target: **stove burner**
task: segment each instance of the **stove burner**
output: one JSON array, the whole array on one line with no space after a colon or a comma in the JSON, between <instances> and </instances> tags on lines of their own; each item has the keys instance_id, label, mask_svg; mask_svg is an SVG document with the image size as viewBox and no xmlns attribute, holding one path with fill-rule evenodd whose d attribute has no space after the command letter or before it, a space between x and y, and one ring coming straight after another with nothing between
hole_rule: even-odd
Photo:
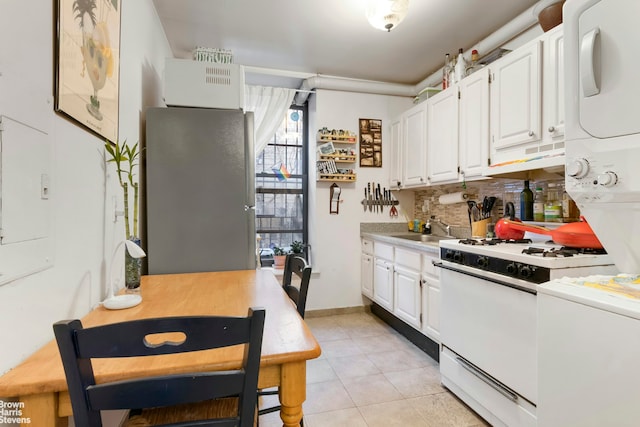
<instances>
[{"instance_id":1,"label":"stove burner","mask_svg":"<svg viewBox=\"0 0 640 427\"><path fill-rule=\"evenodd\" d=\"M607 253L605 249L603 248L574 248L562 246L559 250L573 251L579 254L596 255L606 255Z\"/></svg>"},{"instance_id":2,"label":"stove burner","mask_svg":"<svg viewBox=\"0 0 640 427\"><path fill-rule=\"evenodd\" d=\"M540 255L543 257L571 257L575 255L582 254L594 255L601 254L606 254L606 251L604 249L582 248L576 248L566 247L546 249L542 248L530 247L522 250L522 254L535 255Z\"/></svg>"},{"instance_id":3,"label":"stove burner","mask_svg":"<svg viewBox=\"0 0 640 427\"><path fill-rule=\"evenodd\" d=\"M507 240L494 238L492 239L467 239L459 240L459 244L477 245L482 246L489 246L496 245L500 243L532 243L531 239L515 239Z\"/></svg>"}]
</instances>

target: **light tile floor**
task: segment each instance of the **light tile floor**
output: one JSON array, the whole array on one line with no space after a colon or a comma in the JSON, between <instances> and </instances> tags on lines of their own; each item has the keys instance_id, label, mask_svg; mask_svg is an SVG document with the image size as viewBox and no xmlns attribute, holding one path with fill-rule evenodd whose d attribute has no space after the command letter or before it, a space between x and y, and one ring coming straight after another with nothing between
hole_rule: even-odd
<instances>
[{"instance_id":1,"label":"light tile floor","mask_svg":"<svg viewBox=\"0 0 640 427\"><path fill-rule=\"evenodd\" d=\"M480 427L489 425L450 392L441 386L438 364L427 355L370 312L322 317L313 317L305 319L322 348L322 356L307 363L307 398L303 406L305 427ZM282 425L277 412L260 417L260 427L273 427Z\"/></svg>"}]
</instances>

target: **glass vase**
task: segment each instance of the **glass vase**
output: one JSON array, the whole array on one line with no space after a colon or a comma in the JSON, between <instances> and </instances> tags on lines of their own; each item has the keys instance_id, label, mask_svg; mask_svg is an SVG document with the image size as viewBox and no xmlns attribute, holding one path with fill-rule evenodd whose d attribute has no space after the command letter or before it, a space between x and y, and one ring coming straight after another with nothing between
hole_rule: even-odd
<instances>
[{"instance_id":1,"label":"glass vase","mask_svg":"<svg viewBox=\"0 0 640 427\"><path fill-rule=\"evenodd\" d=\"M130 293L134 293L139 292L142 260L141 258L133 258L125 249L125 282L126 292ZM128 241L129 240L140 246L140 238L136 237L129 237Z\"/></svg>"}]
</instances>

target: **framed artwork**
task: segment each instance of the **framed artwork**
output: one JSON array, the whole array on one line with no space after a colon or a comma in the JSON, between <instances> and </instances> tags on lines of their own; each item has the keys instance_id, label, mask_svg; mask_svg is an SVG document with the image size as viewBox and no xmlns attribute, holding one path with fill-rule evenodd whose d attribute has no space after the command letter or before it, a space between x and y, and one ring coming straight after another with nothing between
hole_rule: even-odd
<instances>
[{"instance_id":1,"label":"framed artwork","mask_svg":"<svg viewBox=\"0 0 640 427\"><path fill-rule=\"evenodd\" d=\"M55 49L55 111L100 137L113 141L118 141L119 87L119 63L121 0L57 0L57 35Z\"/></svg>"},{"instance_id":2,"label":"framed artwork","mask_svg":"<svg viewBox=\"0 0 640 427\"><path fill-rule=\"evenodd\" d=\"M359 119L360 143L360 167L382 167L382 121L375 119L363 119Z\"/></svg>"},{"instance_id":3,"label":"framed artwork","mask_svg":"<svg viewBox=\"0 0 640 427\"><path fill-rule=\"evenodd\" d=\"M317 149L320 155L330 155L335 153L335 149L333 144L332 142L328 142L323 144L319 145Z\"/></svg>"}]
</instances>

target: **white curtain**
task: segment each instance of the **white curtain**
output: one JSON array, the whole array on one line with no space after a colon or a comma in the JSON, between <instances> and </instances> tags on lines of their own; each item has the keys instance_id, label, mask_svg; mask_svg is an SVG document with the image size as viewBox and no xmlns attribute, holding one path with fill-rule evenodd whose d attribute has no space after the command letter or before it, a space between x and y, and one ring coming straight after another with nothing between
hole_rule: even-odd
<instances>
[{"instance_id":1,"label":"white curtain","mask_svg":"<svg viewBox=\"0 0 640 427\"><path fill-rule=\"evenodd\" d=\"M256 86L246 85L245 90L245 111L250 111L254 112L255 143L255 149L256 155L262 152L280 125L287 111L291 104L296 93L296 89Z\"/></svg>"}]
</instances>

